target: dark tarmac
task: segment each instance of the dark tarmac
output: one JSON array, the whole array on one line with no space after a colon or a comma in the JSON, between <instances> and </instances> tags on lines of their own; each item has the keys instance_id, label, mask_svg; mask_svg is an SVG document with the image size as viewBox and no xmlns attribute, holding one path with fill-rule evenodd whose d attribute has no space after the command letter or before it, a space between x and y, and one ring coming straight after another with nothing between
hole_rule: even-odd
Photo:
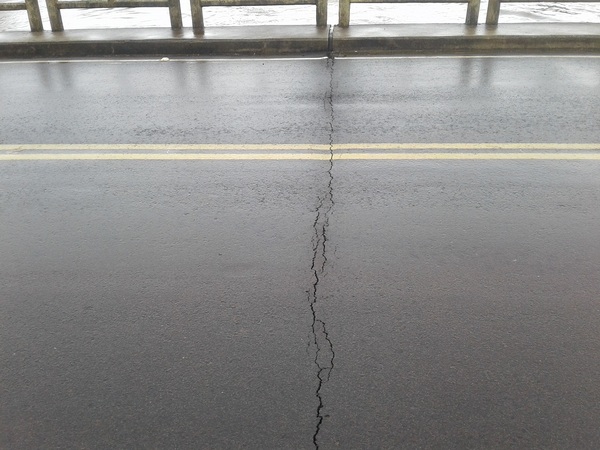
<instances>
[{"instance_id":1,"label":"dark tarmac","mask_svg":"<svg viewBox=\"0 0 600 450\"><path fill-rule=\"evenodd\" d=\"M236 60L0 62L0 311L0 448L596 448L600 439L600 271L600 135L600 59L592 57L445 58Z\"/></svg>"}]
</instances>

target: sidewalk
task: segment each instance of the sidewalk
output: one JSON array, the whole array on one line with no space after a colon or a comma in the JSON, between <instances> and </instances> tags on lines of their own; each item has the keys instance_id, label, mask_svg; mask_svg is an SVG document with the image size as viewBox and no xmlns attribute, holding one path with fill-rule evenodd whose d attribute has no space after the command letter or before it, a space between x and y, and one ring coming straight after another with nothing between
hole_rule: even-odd
<instances>
[{"instance_id":1,"label":"sidewalk","mask_svg":"<svg viewBox=\"0 0 600 450\"><path fill-rule=\"evenodd\" d=\"M70 30L62 32L0 32L0 58L33 58L143 55L260 56L326 54L343 56L361 54L417 55L454 54L551 53L600 53L600 24L594 23L529 23L525 24L502 24L496 27L487 27L483 24L473 27L456 24L352 25L348 28L304 26L208 27L203 35L195 35L191 28L179 31L163 28L84 30Z\"/></svg>"}]
</instances>

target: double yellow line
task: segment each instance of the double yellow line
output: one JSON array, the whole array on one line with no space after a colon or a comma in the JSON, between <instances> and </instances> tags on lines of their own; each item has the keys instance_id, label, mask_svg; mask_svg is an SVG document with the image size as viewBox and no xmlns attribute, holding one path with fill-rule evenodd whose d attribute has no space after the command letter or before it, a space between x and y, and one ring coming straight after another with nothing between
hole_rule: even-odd
<instances>
[{"instance_id":1,"label":"double yellow line","mask_svg":"<svg viewBox=\"0 0 600 450\"><path fill-rule=\"evenodd\" d=\"M0 144L0 161L86 160L205 160L209 161L248 160L315 160L319 161L332 160L600 160L600 143L347 143L330 146L323 144Z\"/></svg>"}]
</instances>

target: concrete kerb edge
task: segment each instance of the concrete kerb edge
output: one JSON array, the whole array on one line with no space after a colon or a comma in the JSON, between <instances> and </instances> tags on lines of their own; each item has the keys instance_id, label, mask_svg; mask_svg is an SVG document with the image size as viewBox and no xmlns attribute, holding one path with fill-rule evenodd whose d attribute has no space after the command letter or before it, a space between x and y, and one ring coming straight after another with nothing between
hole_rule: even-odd
<instances>
[{"instance_id":1,"label":"concrete kerb edge","mask_svg":"<svg viewBox=\"0 0 600 450\"><path fill-rule=\"evenodd\" d=\"M469 55L518 54L563 54L567 53L600 54L600 37L596 38L574 36L564 37L531 36L521 37L514 36L489 38L478 36L479 37L415 38L386 38L369 41L335 41L333 55L338 56L369 55Z\"/></svg>"},{"instance_id":2,"label":"concrete kerb edge","mask_svg":"<svg viewBox=\"0 0 600 450\"><path fill-rule=\"evenodd\" d=\"M10 41L6 37L9 32L0 37L0 59L20 59L66 57L157 55L166 56L273 56L332 55L339 56L362 55L410 55L421 54L428 55L532 53L600 53L600 34L536 35L500 34L498 29L487 31L482 24L476 31L472 28L446 35L397 35L388 32L369 36L359 33L353 34L360 26L344 29L331 25L326 28L307 27L308 32L299 36L293 34L262 38L253 37L251 27L244 27L243 33L237 26L232 38L197 36L188 37L168 36L162 38L136 39L111 38L110 30L102 31L106 37L102 39L74 39L67 30L57 38L51 35L52 39L37 38Z\"/></svg>"},{"instance_id":3,"label":"concrete kerb edge","mask_svg":"<svg viewBox=\"0 0 600 450\"><path fill-rule=\"evenodd\" d=\"M258 41L237 46L230 43L225 46L217 42L205 43L187 42L151 41L144 42L134 41L117 41L111 42L91 41L83 42L22 44L0 44L0 58L43 58L66 57L117 56L153 55L170 56L198 55L203 56L244 56L295 55L316 53L321 54L327 54L327 42L310 43L289 41L283 43L276 41Z\"/></svg>"}]
</instances>

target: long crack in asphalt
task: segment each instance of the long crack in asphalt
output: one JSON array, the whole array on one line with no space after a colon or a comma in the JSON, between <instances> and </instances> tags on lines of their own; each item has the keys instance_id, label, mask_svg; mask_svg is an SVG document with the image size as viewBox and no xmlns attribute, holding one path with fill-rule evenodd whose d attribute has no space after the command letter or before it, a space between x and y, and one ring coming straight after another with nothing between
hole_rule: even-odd
<instances>
[{"instance_id":1,"label":"long crack in asphalt","mask_svg":"<svg viewBox=\"0 0 600 450\"><path fill-rule=\"evenodd\" d=\"M316 211L316 216L313 225L313 254L311 268L313 280L312 288L308 293L308 298L312 315L312 343L316 349L314 361L317 371L317 384L316 395L318 402L316 413L316 426L313 441L315 449L319 449L319 436L324 419L323 410L324 406L322 388L329 380L334 366L335 352L324 320L318 308L321 292L321 282L324 276L327 265L327 254L329 218L334 205L333 190L333 140L334 120L333 97L333 78L334 60L332 56L326 60L329 74L329 90L326 94L325 101L325 107L329 114L329 148L330 154L327 186L324 193L319 199Z\"/></svg>"}]
</instances>

